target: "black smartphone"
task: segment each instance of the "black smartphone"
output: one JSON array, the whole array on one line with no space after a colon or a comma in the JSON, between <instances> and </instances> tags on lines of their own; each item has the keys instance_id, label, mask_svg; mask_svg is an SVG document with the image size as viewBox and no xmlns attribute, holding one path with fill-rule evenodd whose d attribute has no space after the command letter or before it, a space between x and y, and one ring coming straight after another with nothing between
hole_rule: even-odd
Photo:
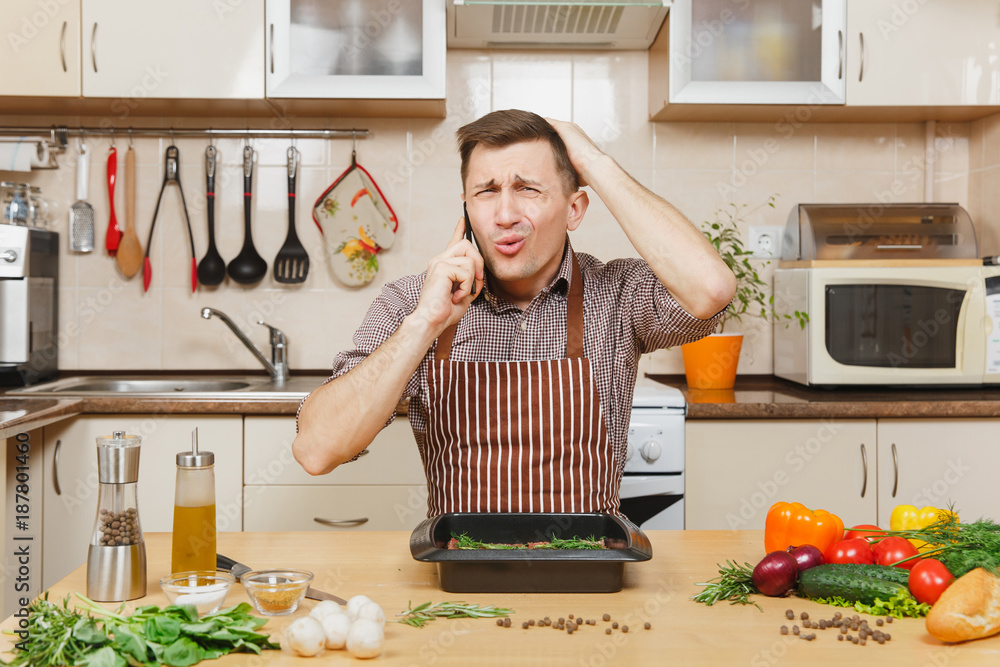
<instances>
[{"instance_id":1,"label":"black smartphone","mask_svg":"<svg viewBox=\"0 0 1000 667\"><path fill-rule=\"evenodd\" d=\"M472 229L471 223L467 209L467 204L463 203L463 209L465 220L465 236L467 240L475 246L476 246L475 238ZM477 293L477 285L474 277L471 288L471 294L474 298Z\"/></svg>"}]
</instances>

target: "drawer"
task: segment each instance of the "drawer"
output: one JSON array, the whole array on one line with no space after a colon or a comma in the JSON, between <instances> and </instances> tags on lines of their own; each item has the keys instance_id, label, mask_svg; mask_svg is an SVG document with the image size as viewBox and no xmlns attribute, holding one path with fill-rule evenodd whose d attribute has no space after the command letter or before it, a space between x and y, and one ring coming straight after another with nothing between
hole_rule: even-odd
<instances>
[{"instance_id":1,"label":"drawer","mask_svg":"<svg viewBox=\"0 0 1000 667\"><path fill-rule=\"evenodd\" d=\"M244 483L248 485L329 485L333 484L412 485L424 485L426 481L422 465L408 419L400 416L378 434L364 455L356 461L342 465L327 475L312 476L305 472L293 457L291 447L295 434L295 418L285 416L246 416L244 423Z\"/></svg>"},{"instance_id":2,"label":"drawer","mask_svg":"<svg viewBox=\"0 0 1000 667\"><path fill-rule=\"evenodd\" d=\"M427 486L422 484L393 486L381 485L292 486L280 485L249 485L244 487L244 531L302 531L413 530L427 515ZM316 518L329 521L340 525L322 524Z\"/></svg>"}]
</instances>

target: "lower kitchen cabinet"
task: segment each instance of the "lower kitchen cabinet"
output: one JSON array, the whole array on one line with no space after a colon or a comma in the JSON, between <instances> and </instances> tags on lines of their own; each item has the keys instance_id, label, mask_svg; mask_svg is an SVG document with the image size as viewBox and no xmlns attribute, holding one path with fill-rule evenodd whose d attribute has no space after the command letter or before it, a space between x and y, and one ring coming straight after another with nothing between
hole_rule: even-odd
<instances>
[{"instance_id":1,"label":"lower kitchen cabinet","mask_svg":"<svg viewBox=\"0 0 1000 667\"><path fill-rule=\"evenodd\" d=\"M697 530L715 529L744 530L763 529L768 508L777 501L797 501L813 509L825 509L838 515L849 525L875 522L877 517L876 462L876 420L688 420L685 429L685 528Z\"/></svg>"},{"instance_id":2,"label":"lower kitchen cabinet","mask_svg":"<svg viewBox=\"0 0 1000 667\"><path fill-rule=\"evenodd\" d=\"M878 488L880 525L887 526L892 509L899 504L946 507L952 502L963 521L973 521L981 517L997 519L998 512L997 472L1000 468L1000 441L997 437L1000 419L960 419L904 420L878 419Z\"/></svg>"},{"instance_id":3,"label":"lower kitchen cabinet","mask_svg":"<svg viewBox=\"0 0 1000 667\"><path fill-rule=\"evenodd\" d=\"M426 481L418 451L408 420L401 416L383 429L359 459L342 465L327 475L311 476L294 460L291 448L295 435L295 418L283 416L245 416L244 470L244 531L309 530L410 530L426 516Z\"/></svg>"},{"instance_id":4,"label":"lower kitchen cabinet","mask_svg":"<svg viewBox=\"0 0 1000 667\"><path fill-rule=\"evenodd\" d=\"M198 429L199 449L215 453L217 530L239 531L242 527L243 420L240 415L187 415L136 414L116 416L90 415L75 417L44 428L44 520L42 534L42 560L43 588L47 588L87 561L88 547L97 511L98 481L96 438L120 430L142 437L137 492L141 529L145 532L171 532L177 452L191 450L191 431Z\"/></svg>"}]
</instances>

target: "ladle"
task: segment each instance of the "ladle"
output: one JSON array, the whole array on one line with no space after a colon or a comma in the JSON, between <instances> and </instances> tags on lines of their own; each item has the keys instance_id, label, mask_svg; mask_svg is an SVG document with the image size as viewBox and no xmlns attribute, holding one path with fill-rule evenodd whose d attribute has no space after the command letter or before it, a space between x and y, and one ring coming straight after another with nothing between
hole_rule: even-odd
<instances>
[{"instance_id":1,"label":"ladle","mask_svg":"<svg viewBox=\"0 0 1000 667\"><path fill-rule=\"evenodd\" d=\"M253 244L251 224L251 201L252 197L251 188L254 149L248 145L244 147L244 201L245 225L244 244L239 254L227 266L228 275L239 284L252 284L260 281L267 272L267 263L257 252Z\"/></svg>"},{"instance_id":2,"label":"ladle","mask_svg":"<svg viewBox=\"0 0 1000 667\"><path fill-rule=\"evenodd\" d=\"M202 285L213 286L218 285L224 280L226 273L226 264L216 248L215 239L214 210L215 194L214 190L217 152L213 145L208 145L205 155L206 160L208 233L208 248L206 254L199 263L197 270L198 280Z\"/></svg>"}]
</instances>

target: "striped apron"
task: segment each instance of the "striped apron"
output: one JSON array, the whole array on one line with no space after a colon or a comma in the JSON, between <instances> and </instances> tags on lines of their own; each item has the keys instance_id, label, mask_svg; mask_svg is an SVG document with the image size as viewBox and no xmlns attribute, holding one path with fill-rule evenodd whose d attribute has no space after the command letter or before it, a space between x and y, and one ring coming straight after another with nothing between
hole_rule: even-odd
<instances>
[{"instance_id":1,"label":"striped apron","mask_svg":"<svg viewBox=\"0 0 1000 667\"><path fill-rule=\"evenodd\" d=\"M421 454L428 482L428 516L451 512L618 512L620 472L623 453L612 453L601 411L599 396L588 359L583 356L583 281L574 256L572 280L567 301L567 358L533 361L501 362L461 362L448 359L457 325L450 326L440 336L429 374L428 428Z\"/></svg>"}]
</instances>

